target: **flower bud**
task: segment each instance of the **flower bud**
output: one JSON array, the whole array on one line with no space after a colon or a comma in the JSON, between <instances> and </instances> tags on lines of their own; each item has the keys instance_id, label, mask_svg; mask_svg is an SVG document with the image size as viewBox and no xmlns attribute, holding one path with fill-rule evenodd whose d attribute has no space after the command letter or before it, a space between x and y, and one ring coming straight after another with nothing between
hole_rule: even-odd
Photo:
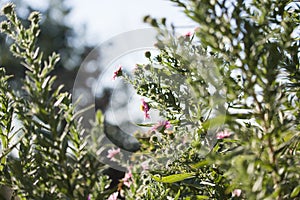
<instances>
[{"instance_id":1,"label":"flower bud","mask_svg":"<svg viewBox=\"0 0 300 200\"><path fill-rule=\"evenodd\" d=\"M14 12L14 6L15 8L14 4L10 3L9 3L5 5L2 10L3 14L8 15L15 13Z\"/></svg>"}]
</instances>

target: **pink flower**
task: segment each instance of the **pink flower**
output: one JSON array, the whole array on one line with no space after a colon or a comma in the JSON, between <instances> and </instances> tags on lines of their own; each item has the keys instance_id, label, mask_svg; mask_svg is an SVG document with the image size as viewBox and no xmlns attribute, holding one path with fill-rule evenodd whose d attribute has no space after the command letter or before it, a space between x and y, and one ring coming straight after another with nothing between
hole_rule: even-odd
<instances>
[{"instance_id":1,"label":"pink flower","mask_svg":"<svg viewBox=\"0 0 300 200\"><path fill-rule=\"evenodd\" d=\"M115 192L111 194L107 200L117 200L118 194L118 192Z\"/></svg>"},{"instance_id":2,"label":"pink flower","mask_svg":"<svg viewBox=\"0 0 300 200\"><path fill-rule=\"evenodd\" d=\"M172 126L171 125L169 121L159 121L157 124L152 127L152 131L165 131L163 130L168 129Z\"/></svg>"},{"instance_id":3,"label":"pink flower","mask_svg":"<svg viewBox=\"0 0 300 200\"><path fill-rule=\"evenodd\" d=\"M89 194L87 198L87 200L91 200L91 195Z\"/></svg>"},{"instance_id":4,"label":"pink flower","mask_svg":"<svg viewBox=\"0 0 300 200\"><path fill-rule=\"evenodd\" d=\"M227 138L232 134L227 130L222 131L218 132L216 138L218 139L222 139Z\"/></svg>"},{"instance_id":5,"label":"pink flower","mask_svg":"<svg viewBox=\"0 0 300 200\"><path fill-rule=\"evenodd\" d=\"M232 193L232 197L239 197L241 194L242 190L240 189L235 189Z\"/></svg>"},{"instance_id":6,"label":"pink flower","mask_svg":"<svg viewBox=\"0 0 300 200\"><path fill-rule=\"evenodd\" d=\"M126 172L125 175L123 179L122 180L124 185L128 187L129 188L132 183L132 174L130 170L127 174Z\"/></svg>"},{"instance_id":7,"label":"pink flower","mask_svg":"<svg viewBox=\"0 0 300 200\"><path fill-rule=\"evenodd\" d=\"M140 109L141 107L141 109L144 113L145 118L150 119L150 116L148 112L149 112L150 108L149 109L149 104L148 103L143 100L145 99L141 99L142 103Z\"/></svg>"},{"instance_id":8,"label":"pink flower","mask_svg":"<svg viewBox=\"0 0 300 200\"><path fill-rule=\"evenodd\" d=\"M108 157L111 161L114 157L114 156L120 153L120 148L116 149L112 148L113 149L109 149L108 152L107 159Z\"/></svg>"},{"instance_id":9,"label":"pink flower","mask_svg":"<svg viewBox=\"0 0 300 200\"><path fill-rule=\"evenodd\" d=\"M122 68L120 65L119 68L115 71L113 76L113 80L115 80L116 77L122 76Z\"/></svg>"},{"instance_id":10,"label":"pink flower","mask_svg":"<svg viewBox=\"0 0 300 200\"><path fill-rule=\"evenodd\" d=\"M192 36L192 32L188 32L183 36L190 37Z\"/></svg>"}]
</instances>

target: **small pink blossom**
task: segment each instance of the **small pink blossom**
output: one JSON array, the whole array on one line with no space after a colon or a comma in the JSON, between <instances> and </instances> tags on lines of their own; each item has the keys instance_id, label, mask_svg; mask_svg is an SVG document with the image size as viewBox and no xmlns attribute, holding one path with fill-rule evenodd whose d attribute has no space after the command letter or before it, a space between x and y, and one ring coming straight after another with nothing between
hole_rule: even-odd
<instances>
[{"instance_id":1,"label":"small pink blossom","mask_svg":"<svg viewBox=\"0 0 300 200\"><path fill-rule=\"evenodd\" d=\"M115 71L112 79L115 80L116 77L122 76L122 68L120 65L119 68Z\"/></svg>"},{"instance_id":2,"label":"small pink blossom","mask_svg":"<svg viewBox=\"0 0 300 200\"><path fill-rule=\"evenodd\" d=\"M116 149L112 148L113 149L109 149L108 152L107 159L108 157L111 161L114 157L114 156L120 153L120 148Z\"/></svg>"},{"instance_id":3,"label":"small pink blossom","mask_svg":"<svg viewBox=\"0 0 300 200\"><path fill-rule=\"evenodd\" d=\"M145 99L141 99L142 103L140 109L141 107L141 109L144 113L144 117L148 119L150 119L150 117L149 112L150 108L148 103L143 100Z\"/></svg>"},{"instance_id":4,"label":"small pink blossom","mask_svg":"<svg viewBox=\"0 0 300 200\"><path fill-rule=\"evenodd\" d=\"M239 197L241 195L242 191L241 189L235 189L232 193L232 197Z\"/></svg>"},{"instance_id":5,"label":"small pink blossom","mask_svg":"<svg viewBox=\"0 0 300 200\"><path fill-rule=\"evenodd\" d=\"M89 194L87 198L87 200L91 200L91 195Z\"/></svg>"},{"instance_id":6,"label":"small pink blossom","mask_svg":"<svg viewBox=\"0 0 300 200\"><path fill-rule=\"evenodd\" d=\"M232 134L227 130L222 131L218 132L216 138L218 139L222 139L227 138Z\"/></svg>"},{"instance_id":7,"label":"small pink blossom","mask_svg":"<svg viewBox=\"0 0 300 200\"><path fill-rule=\"evenodd\" d=\"M132 183L132 174L130 170L127 174L126 172L125 175L123 179L122 180L124 185L128 187L129 188Z\"/></svg>"},{"instance_id":8,"label":"small pink blossom","mask_svg":"<svg viewBox=\"0 0 300 200\"><path fill-rule=\"evenodd\" d=\"M111 194L107 200L117 200L118 194L118 192L115 192Z\"/></svg>"},{"instance_id":9,"label":"small pink blossom","mask_svg":"<svg viewBox=\"0 0 300 200\"><path fill-rule=\"evenodd\" d=\"M152 131L165 131L163 130L168 129L172 126L171 125L169 121L159 121L157 124L152 127Z\"/></svg>"},{"instance_id":10,"label":"small pink blossom","mask_svg":"<svg viewBox=\"0 0 300 200\"><path fill-rule=\"evenodd\" d=\"M190 37L191 37L193 33L189 31L190 32L188 32L183 36Z\"/></svg>"}]
</instances>

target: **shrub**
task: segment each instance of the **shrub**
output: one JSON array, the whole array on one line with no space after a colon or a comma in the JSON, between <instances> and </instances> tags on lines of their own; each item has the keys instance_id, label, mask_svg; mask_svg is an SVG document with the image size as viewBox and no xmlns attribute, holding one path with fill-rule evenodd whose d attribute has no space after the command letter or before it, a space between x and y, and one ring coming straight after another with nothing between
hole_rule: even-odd
<instances>
[{"instance_id":1,"label":"shrub","mask_svg":"<svg viewBox=\"0 0 300 200\"><path fill-rule=\"evenodd\" d=\"M147 119L149 109L158 110L165 119L152 127L151 132L135 134L141 145L138 154L150 155L150 161L142 166L131 166L117 188L107 189L109 181L102 171L107 168L88 152L83 135L85 131L80 125L80 113L75 114L70 94L60 92L61 87L53 88L52 84L56 79L49 74L60 57L55 53L46 60L42 60L42 52L34 45L39 32L38 23L41 17L34 11L28 19L31 24L28 28L24 27L18 19L11 3L2 8L7 20L1 23L1 30L13 40L11 50L14 55L22 59L26 72L23 95L17 94L8 87L5 71L1 66L1 97L1 183L10 186L21 199L102 199L107 198L116 199L118 195L131 199L294 199L300 198L299 148L300 134L299 73L299 4L288 1L245 2L241 1L187 1L171 0L184 10L187 16L200 25L193 33L177 36L174 26L168 25L166 19L157 20L148 16L144 20L157 29L157 47L160 53L145 52L148 63L138 64L132 76L120 68L114 73L114 78L121 77L135 88L137 93L143 97L142 108ZM98 111L93 131L103 133L103 116ZM21 122L20 130L13 127L14 115ZM109 153L110 158L120 154L120 149L112 149ZM13 149L18 149L18 156L8 156ZM144 126L151 126L154 124L140 124Z\"/></svg>"},{"instance_id":2,"label":"shrub","mask_svg":"<svg viewBox=\"0 0 300 200\"><path fill-rule=\"evenodd\" d=\"M42 60L43 54L35 44L37 38L39 34L39 27L40 15L36 12L32 12L28 18L30 25L28 28L24 27L16 15L13 4L9 4L3 7L2 12L8 20L1 22L1 31L5 33L13 42L10 49L14 56L23 59L22 63L26 70L26 75L23 82L24 86L21 95L10 89L7 83L9 76L6 75L3 67L1 67L1 159L1 183L12 188L14 195L22 199L87 199L89 195L94 194L95 199L102 199L108 195L104 193L104 188L109 182L106 176L100 175L105 168L95 157L89 154L85 147L87 143L83 139L84 130L80 127L80 120L74 111L74 106L71 102L71 94L59 92L63 87L53 88L53 83L56 77L49 75L59 60L59 56L55 52L46 60ZM18 149L17 156L8 156L13 149ZM14 121L19 120L21 125L13 127ZM101 125L97 122L94 127L101 131ZM98 122L102 117L98 114Z\"/></svg>"}]
</instances>

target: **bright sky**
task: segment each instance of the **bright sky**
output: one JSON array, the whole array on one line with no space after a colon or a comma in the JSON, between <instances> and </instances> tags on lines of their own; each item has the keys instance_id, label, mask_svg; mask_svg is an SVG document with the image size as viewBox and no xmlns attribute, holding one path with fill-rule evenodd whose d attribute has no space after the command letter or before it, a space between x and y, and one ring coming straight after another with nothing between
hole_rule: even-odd
<instances>
[{"instance_id":1,"label":"bright sky","mask_svg":"<svg viewBox=\"0 0 300 200\"><path fill-rule=\"evenodd\" d=\"M143 16L150 15L157 18L166 17L168 21L173 23L177 26L190 26L190 29L184 29L189 31L193 29L193 22L186 17L180 8L176 7L175 4L167 0L88 0L84 1L76 0L66 0L67 5L71 5L72 11L67 21L74 27L74 29L80 33L85 32L87 37L82 40L92 45L96 45L111 38L112 37L121 33L138 29L149 27L149 25L143 23ZM43 10L47 5L48 1L26 0L34 9ZM1 6L10 0L1 0L0 5ZM9 1L14 2L14 0Z\"/></svg>"},{"instance_id":2,"label":"bright sky","mask_svg":"<svg viewBox=\"0 0 300 200\"><path fill-rule=\"evenodd\" d=\"M182 32L191 31L194 29L192 21L186 17L181 8L179 8L168 0L88 0L84 1L76 0L66 0L65 2L73 9L69 16L68 21L74 29L76 31L80 33L84 32L86 34L86 38L82 38L83 43L87 42L92 45L97 45L121 33L138 29L149 27L149 25L143 22L143 16L150 15L157 18L166 17L168 21L173 23L177 26L188 26L188 28L177 29L177 31L184 31ZM47 5L49 1L23 0L28 2L34 9L43 10ZM16 2L13 0L1 0L0 5L1 6L7 2ZM53 4L56 0L51 0Z\"/></svg>"},{"instance_id":3,"label":"bright sky","mask_svg":"<svg viewBox=\"0 0 300 200\"><path fill-rule=\"evenodd\" d=\"M68 3L74 7L70 17L70 22L76 26L86 24L86 30L88 38L87 41L90 43L95 43L103 41L123 32L129 31L141 28L150 27L142 21L144 16L149 14L154 17L166 17L176 25L183 26L191 25L192 23L184 14L180 9L170 2L166 0L95 0L81 1L67 0Z\"/></svg>"}]
</instances>

